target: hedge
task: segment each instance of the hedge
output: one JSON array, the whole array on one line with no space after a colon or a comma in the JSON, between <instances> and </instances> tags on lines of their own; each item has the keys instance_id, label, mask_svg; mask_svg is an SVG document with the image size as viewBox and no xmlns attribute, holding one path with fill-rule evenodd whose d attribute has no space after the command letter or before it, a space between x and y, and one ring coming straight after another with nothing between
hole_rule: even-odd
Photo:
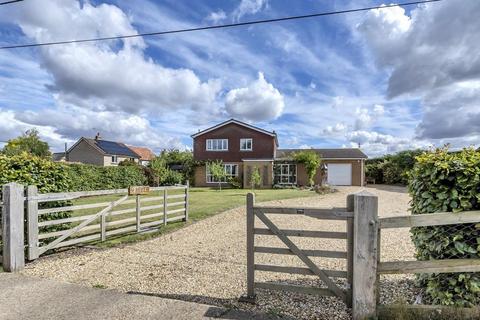
<instances>
[{"instance_id":1,"label":"hedge","mask_svg":"<svg viewBox=\"0 0 480 320\"><path fill-rule=\"evenodd\" d=\"M83 164L70 164L67 171L71 186L71 191L83 191L96 190L117 189L126 188L133 185L144 185L148 182L142 168L136 165L126 166L103 167Z\"/></svg>"},{"instance_id":2,"label":"hedge","mask_svg":"<svg viewBox=\"0 0 480 320\"><path fill-rule=\"evenodd\" d=\"M412 214L420 214L440 212L456 212L480 209L480 152L470 149L465 149L461 152L455 153L449 153L447 149L440 149L434 152L422 154L416 158L416 163L410 174L409 191L412 197L411 206ZM480 258L480 226L474 224L446 225L448 226L411 228L412 239L416 248L416 255L418 260L443 259ZM462 306L468 307L480 304L480 273L449 273L447 274L423 274L418 277L420 283L425 289L427 299L436 304Z\"/></svg>"},{"instance_id":3,"label":"hedge","mask_svg":"<svg viewBox=\"0 0 480 320\"><path fill-rule=\"evenodd\" d=\"M424 152L421 150L405 150L407 151L402 151L395 154L386 155L378 158L370 159L366 160L366 176L368 180L375 180L375 183L380 184L384 183L387 184L397 184L408 185L408 172L413 168L415 161L415 157Z\"/></svg>"}]
</instances>

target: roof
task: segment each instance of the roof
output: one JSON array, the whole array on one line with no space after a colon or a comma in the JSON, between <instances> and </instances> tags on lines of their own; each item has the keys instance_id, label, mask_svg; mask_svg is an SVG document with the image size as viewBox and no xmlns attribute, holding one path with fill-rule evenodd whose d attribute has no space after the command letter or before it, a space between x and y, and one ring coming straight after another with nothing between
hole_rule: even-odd
<instances>
[{"instance_id":1,"label":"roof","mask_svg":"<svg viewBox=\"0 0 480 320\"><path fill-rule=\"evenodd\" d=\"M68 153L74 148L82 141L84 141L94 148L98 150L100 153L108 155L119 155L128 157L133 158L140 158L140 156L129 148L123 143L98 139L99 140L82 137L67 151Z\"/></svg>"},{"instance_id":2,"label":"roof","mask_svg":"<svg viewBox=\"0 0 480 320\"><path fill-rule=\"evenodd\" d=\"M360 149L356 148L338 148L334 149L277 149L276 160L283 159L291 159L294 153L308 150L313 151L319 154L322 159L368 159L367 155L363 153Z\"/></svg>"},{"instance_id":3,"label":"roof","mask_svg":"<svg viewBox=\"0 0 480 320\"><path fill-rule=\"evenodd\" d=\"M278 142L277 135L275 132L271 132L252 125L246 123L232 118L232 119L228 120L216 125L201 131L195 134L191 135L192 138L195 138L204 134L210 132L219 128L233 123L256 131L264 134L269 135L275 138L276 145L278 146Z\"/></svg>"},{"instance_id":4,"label":"roof","mask_svg":"<svg viewBox=\"0 0 480 320\"><path fill-rule=\"evenodd\" d=\"M149 148L145 147L128 146L131 150L140 156L140 160L146 161L150 161L154 159L155 155Z\"/></svg>"}]
</instances>

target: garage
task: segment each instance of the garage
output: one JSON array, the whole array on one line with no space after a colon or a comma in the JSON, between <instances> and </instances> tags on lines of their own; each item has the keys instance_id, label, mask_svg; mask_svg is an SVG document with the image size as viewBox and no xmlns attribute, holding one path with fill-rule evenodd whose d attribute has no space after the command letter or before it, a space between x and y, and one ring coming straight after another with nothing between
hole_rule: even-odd
<instances>
[{"instance_id":1,"label":"garage","mask_svg":"<svg viewBox=\"0 0 480 320\"><path fill-rule=\"evenodd\" d=\"M332 185L341 186L348 186L352 185L352 163L327 163L327 178L328 184Z\"/></svg>"}]
</instances>

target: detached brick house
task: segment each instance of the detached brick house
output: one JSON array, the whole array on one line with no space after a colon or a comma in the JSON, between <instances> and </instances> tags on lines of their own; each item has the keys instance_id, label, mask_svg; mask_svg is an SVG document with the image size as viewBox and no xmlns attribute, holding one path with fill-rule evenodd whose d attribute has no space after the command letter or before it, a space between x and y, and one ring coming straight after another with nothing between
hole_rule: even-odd
<instances>
[{"instance_id":1,"label":"detached brick house","mask_svg":"<svg viewBox=\"0 0 480 320\"><path fill-rule=\"evenodd\" d=\"M244 188L249 187L251 174L255 167L259 170L262 179L261 188L271 188L274 184L293 185L308 185L308 179L304 166L293 161L293 154L301 150L291 149L279 149L277 134L234 119L231 119L192 135L193 141L193 160L204 161L205 165L197 167L195 171L195 186L212 186L218 183L209 172L207 161L222 160L228 177L225 182L234 177L242 181ZM365 184L364 163L367 157L359 148L343 148L339 149L308 149L319 154L322 159L322 165L317 171L314 184L320 184L325 181L332 185L348 185L361 186Z\"/></svg>"}]
</instances>

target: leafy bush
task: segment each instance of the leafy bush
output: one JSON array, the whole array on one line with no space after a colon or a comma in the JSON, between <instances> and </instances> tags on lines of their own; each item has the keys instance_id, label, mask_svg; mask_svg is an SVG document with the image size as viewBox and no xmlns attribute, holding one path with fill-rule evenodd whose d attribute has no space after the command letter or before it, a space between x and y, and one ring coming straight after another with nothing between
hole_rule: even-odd
<instances>
[{"instance_id":1,"label":"leafy bush","mask_svg":"<svg viewBox=\"0 0 480 320\"><path fill-rule=\"evenodd\" d=\"M82 164L72 164L68 166L68 175L71 182L71 189L75 191L101 190L126 188L133 185L145 185L147 181L142 168L138 165L134 166L125 165L121 166L104 167Z\"/></svg>"},{"instance_id":2,"label":"leafy bush","mask_svg":"<svg viewBox=\"0 0 480 320\"><path fill-rule=\"evenodd\" d=\"M312 185L314 184L314 178L317 171L321 163L321 159L317 152L306 150L295 153L294 158L296 162L304 164L307 175L309 179L309 184Z\"/></svg>"},{"instance_id":3,"label":"leafy bush","mask_svg":"<svg viewBox=\"0 0 480 320\"><path fill-rule=\"evenodd\" d=\"M253 191L256 187L261 185L261 176L259 170L257 166L255 166L252 171L250 179L251 188Z\"/></svg>"},{"instance_id":4,"label":"leafy bush","mask_svg":"<svg viewBox=\"0 0 480 320\"><path fill-rule=\"evenodd\" d=\"M243 186L241 178L237 176L233 176L235 177L230 177L230 179L228 181L229 185L233 188L235 189L239 189Z\"/></svg>"},{"instance_id":5,"label":"leafy bush","mask_svg":"<svg viewBox=\"0 0 480 320\"><path fill-rule=\"evenodd\" d=\"M177 184L181 183L185 181L184 175L181 172L175 171L169 168L165 159L161 157L155 157L150 164L151 172L153 175L154 185L170 185Z\"/></svg>"},{"instance_id":6,"label":"leafy bush","mask_svg":"<svg viewBox=\"0 0 480 320\"><path fill-rule=\"evenodd\" d=\"M382 157L366 160L366 174L367 180L375 180L375 183L380 184L384 183L387 184L401 184L406 185L408 182L408 174L415 164L415 157L419 155L424 151L421 150L408 150L399 152L393 155L386 155Z\"/></svg>"},{"instance_id":7,"label":"leafy bush","mask_svg":"<svg viewBox=\"0 0 480 320\"><path fill-rule=\"evenodd\" d=\"M413 214L420 214L440 212L456 212L480 209L480 152L469 148L457 153L449 153L447 149L440 149L434 152L422 154L416 158L416 162L410 176L409 191L412 197L411 208ZM460 224L445 226L412 228L412 239L416 247L416 255L419 260L440 259L480 258L480 232L479 225L471 224ZM427 296L435 304L462 306L472 306L480 304L480 273L449 273L447 274L423 274L419 276L420 284L425 287Z\"/></svg>"}]
</instances>

